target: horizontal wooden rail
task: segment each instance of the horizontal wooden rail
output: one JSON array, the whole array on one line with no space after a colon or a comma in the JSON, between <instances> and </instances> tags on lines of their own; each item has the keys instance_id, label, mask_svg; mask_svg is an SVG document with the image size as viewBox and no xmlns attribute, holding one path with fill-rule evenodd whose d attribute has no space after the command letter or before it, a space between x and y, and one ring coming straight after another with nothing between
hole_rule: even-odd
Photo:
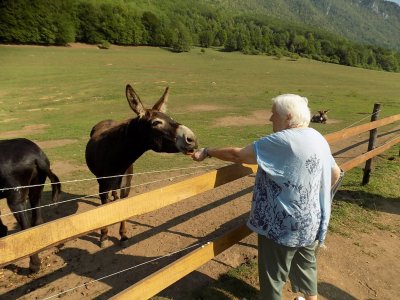
<instances>
[{"instance_id":1,"label":"horizontal wooden rail","mask_svg":"<svg viewBox=\"0 0 400 300\"><path fill-rule=\"evenodd\" d=\"M346 129L341 130L336 132L325 135L325 137L328 142L328 143L332 144L336 142L356 135L379 127L384 126L397 121L400 120L400 114L398 114L386 118L371 122L357 126Z\"/></svg>"},{"instance_id":2,"label":"horizontal wooden rail","mask_svg":"<svg viewBox=\"0 0 400 300\"><path fill-rule=\"evenodd\" d=\"M131 287L126 289L110 299L148 299L160 292L186 275L200 267L203 264L214 258L219 253L214 253L206 246L195 250L178 260L166 266L157 272L141 280ZM400 136L375 149L347 162L343 163L340 167L342 170L347 171L390 148L394 145L400 142ZM224 249L227 249L235 244L239 241L252 233L244 223L238 227L233 231L219 237L216 241L224 241ZM237 232L238 237L232 236L233 232Z\"/></svg>"},{"instance_id":3,"label":"horizontal wooden rail","mask_svg":"<svg viewBox=\"0 0 400 300\"><path fill-rule=\"evenodd\" d=\"M204 192L226 183L253 173L258 167L253 165L245 165L233 164L177 183L142 194L107 204L85 212L62 218L4 237L0 239L0 266L13 262L21 258L31 255L47 248L58 244L70 239L75 238L98 229L130 218L136 215L143 214L158 209Z\"/></svg>"},{"instance_id":4,"label":"horizontal wooden rail","mask_svg":"<svg viewBox=\"0 0 400 300\"><path fill-rule=\"evenodd\" d=\"M165 267L140 281L131 287L123 291L111 298L112 300L118 299L143 300L151 297L196 269L212 259L219 254L238 242L251 233L245 224L243 224L224 235L206 244L177 260L172 264Z\"/></svg>"},{"instance_id":5,"label":"horizontal wooden rail","mask_svg":"<svg viewBox=\"0 0 400 300\"><path fill-rule=\"evenodd\" d=\"M361 155L344 163L339 167L341 167L343 171L347 171L357 166L370 159L387 150L396 144L400 142L400 137L397 137L381 146L376 148Z\"/></svg>"}]
</instances>

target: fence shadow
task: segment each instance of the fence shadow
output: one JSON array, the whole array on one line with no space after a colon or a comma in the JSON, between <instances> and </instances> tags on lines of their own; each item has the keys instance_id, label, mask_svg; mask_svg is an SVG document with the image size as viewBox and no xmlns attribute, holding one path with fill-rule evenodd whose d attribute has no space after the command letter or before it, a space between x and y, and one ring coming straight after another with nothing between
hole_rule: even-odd
<instances>
[{"instance_id":1,"label":"fence shadow","mask_svg":"<svg viewBox=\"0 0 400 300\"><path fill-rule=\"evenodd\" d=\"M67 200L72 199L83 197L85 195L67 193L62 191L61 198L58 204L51 206L43 208L45 212L45 221L48 222L75 214L78 210L80 200L69 201ZM47 203L43 203L43 205L50 204L52 203L51 200L47 200ZM51 192L47 192L50 196L51 198ZM65 202L63 203L64 200L69 202Z\"/></svg>"},{"instance_id":2,"label":"fence shadow","mask_svg":"<svg viewBox=\"0 0 400 300\"><path fill-rule=\"evenodd\" d=\"M339 288L329 283L325 282L321 282L319 283L318 284L318 294L323 296L327 299L332 299L332 300L336 299L345 300L357 300L357 298L356 298Z\"/></svg>"},{"instance_id":3,"label":"fence shadow","mask_svg":"<svg viewBox=\"0 0 400 300\"><path fill-rule=\"evenodd\" d=\"M171 298L176 300L181 299L205 299L222 300L239 299L243 299L254 300L259 299L259 290L246 282L238 278L224 274L219 277L218 281L212 286L205 289L199 288L189 294L177 297ZM198 274L193 274L196 276Z\"/></svg>"},{"instance_id":4,"label":"fence shadow","mask_svg":"<svg viewBox=\"0 0 400 300\"><path fill-rule=\"evenodd\" d=\"M353 191L342 189L336 193L334 201L346 201L357 204L365 208L382 212L393 214L400 215L400 197L394 197L392 198L384 197L378 194L370 193L362 191Z\"/></svg>"},{"instance_id":5,"label":"fence shadow","mask_svg":"<svg viewBox=\"0 0 400 300\"><path fill-rule=\"evenodd\" d=\"M249 187L247 188L235 193L217 200L193 210L183 215L180 215L166 222L158 227L152 228L146 231L132 237L128 240L128 245L132 245L150 237L162 231L168 231L172 228L176 226L212 209L216 208L236 199L252 192L253 188ZM144 225L135 221L129 220L129 222L135 225ZM194 236L185 234L181 234L186 237L199 238ZM211 238L210 236L206 238Z\"/></svg>"},{"instance_id":6,"label":"fence shadow","mask_svg":"<svg viewBox=\"0 0 400 300\"><path fill-rule=\"evenodd\" d=\"M56 220L57 219L71 215L76 213L78 209L78 201L73 201L64 203L54 204L51 200L52 191L43 191L40 205L44 207L40 207L43 217L44 223ZM71 194L62 192L60 197L59 202L69 199L81 197L84 195ZM16 232L20 231L19 225L18 228L13 229L8 231L8 235ZM14 217L10 215L9 217L13 218L12 222L16 222ZM31 216L31 211L28 211L29 219ZM28 200L28 208L30 208Z\"/></svg>"}]
</instances>

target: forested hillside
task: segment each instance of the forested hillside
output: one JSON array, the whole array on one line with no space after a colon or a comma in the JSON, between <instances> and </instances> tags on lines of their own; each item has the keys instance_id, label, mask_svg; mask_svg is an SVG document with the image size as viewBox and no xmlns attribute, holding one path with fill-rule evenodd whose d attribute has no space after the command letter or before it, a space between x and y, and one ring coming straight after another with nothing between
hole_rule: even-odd
<instances>
[{"instance_id":1,"label":"forested hillside","mask_svg":"<svg viewBox=\"0 0 400 300\"><path fill-rule=\"evenodd\" d=\"M248 0L244 1L238 0L206 0L212 5L234 11L256 12L272 17L317 27L343 36L351 40L366 44L378 45L389 48L400 50L400 6L392 2L381 0Z\"/></svg>"},{"instance_id":2,"label":"forested hillside","mask_svg":"<svg viewBox=\"0 0 400 300\"><path fill-rule=\"evenodd\" d=\"M25 44L64 45L74 41L101 45L107 49L109 43L123 45L146 45L167 47L176 52L189 51L192 46L211 47L218 47L226 51L240 51L246 54L262 54L273 55L277 57L286 56L296 59L300 56L327 62L390 71L400 71L400 56L399 52L375 45L362 44L343 38L344 34L338 34L334 26L327 18L331 15L340 24L339 17L347 7L344 3L350 3L361 12L366 12L365 6L370 0L359 1L339 0L273 0L135 0L116 1L108 0L32 0L2 0L0 4L0 43L21 43ZM354 17L348 19L347 28L348 32L363 23ZM360 13L359 18L371 17ZM341 4L345 5L343 9L335 6ZM320 12L325 11L326 17ZM398 5L385 3L385 5Z\"/></svg>"}]
</instances>

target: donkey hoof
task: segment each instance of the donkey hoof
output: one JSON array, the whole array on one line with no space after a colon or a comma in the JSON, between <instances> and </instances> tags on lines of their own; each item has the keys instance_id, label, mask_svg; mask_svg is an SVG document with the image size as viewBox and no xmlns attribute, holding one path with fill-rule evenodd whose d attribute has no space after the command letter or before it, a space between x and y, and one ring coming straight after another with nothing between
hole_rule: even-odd
<instances>
[{"instance_id":1,"label":"donkey hoof","mask_svg":"<svg viewBox=\"0 0 400 300\"><path fill-rule=\"evenodd\" d=\"M42 264L37 264L30 262L29 267L30 272L33 273L38 273L40 271L41 265Z\"/></svg>"},{"instance_id":2,"label":"donkey hoof","mask_svg":"<svg viewBox=\"0 0 400 300\"><path fill-rule=\"evenodd\" d=\"M0 229L0 238L3 237L5 237L7 235L8 231L8 230L7 226L1 226Z\"/></svg>"},{"instance_id":3,"label":"donkey hoof","mask_svg":"<svg viewBox=\"0 0 400 300\"><path fill-rule=\"evenodd\" d=\"M122 236L120 240L120 244L122 247L126 247L128 243L127 244L128 240L128 237L124 236Z\"/></svg>"}]
</instances>

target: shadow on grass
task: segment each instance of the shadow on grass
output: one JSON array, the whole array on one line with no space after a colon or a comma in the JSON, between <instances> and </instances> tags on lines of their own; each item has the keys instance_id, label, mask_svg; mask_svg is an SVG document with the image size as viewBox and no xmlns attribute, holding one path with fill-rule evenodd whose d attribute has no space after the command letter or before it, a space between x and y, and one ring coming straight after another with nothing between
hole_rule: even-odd
<instances>
[{"instance_id":1,"label":"shadow on grass","mask_svg":"<svg viewBox=\"0 0 400 300\"><path fill-rule=\"evenodd\" d=\"M207 299L220 300L243 299L259 299L259 295L260 293L258 289L244 281L235 277L224 274L220 278L218 282L204 289L200 289L194 292L191 297L185 299ZM318 285L318 294L328 299L355 300L357 299L345 291L327 282L320 282Z\"/></svg>"},{"instance_id":2,"label":"shadow on grass","mask_svg":"<svg viewBox=\"0 0 400 300\"><path fill-rule=\"evenodd\" d=\"M236 299L252 299L256 300L259 296L259 290L254 287L246 282L238 278L231 276L227 274L220 275L219 281L212 285L206 288L200 289L192 293L191 299L211 299L215 300Z\"/></svg>"},{"instance_id":3,"label":"shadow on grass","mask_svg":"<svg viewBox=\"0 0 400 300\"><path fill-rule=\"evenodd\" d=\"M400 215L400 197L385 197L381 195L362 191L353 191L342 189L337 192L335 196L334 202L346 202L356 204L360 207L375 211L383 212L387 213Z\"/></svg>"},{"instance_id":4,"label":"shadow on grass","mask_svg":"<svg viewBox=\"0 0 400 300\"><path fill-rule=\"evenodd\" d=\"M189 296L184 299L211 299L220 300L243 299L259 299L260 293L258 289L241 279L234 276L230 276L228 273L220 276L219 280L211 285L195 291ZM345 291L327 282L320 282L318 285L318 294L328 299L354 300L358 299ZM254 265L253 267L257 269Z\"/></svg>"}]
</instances>

